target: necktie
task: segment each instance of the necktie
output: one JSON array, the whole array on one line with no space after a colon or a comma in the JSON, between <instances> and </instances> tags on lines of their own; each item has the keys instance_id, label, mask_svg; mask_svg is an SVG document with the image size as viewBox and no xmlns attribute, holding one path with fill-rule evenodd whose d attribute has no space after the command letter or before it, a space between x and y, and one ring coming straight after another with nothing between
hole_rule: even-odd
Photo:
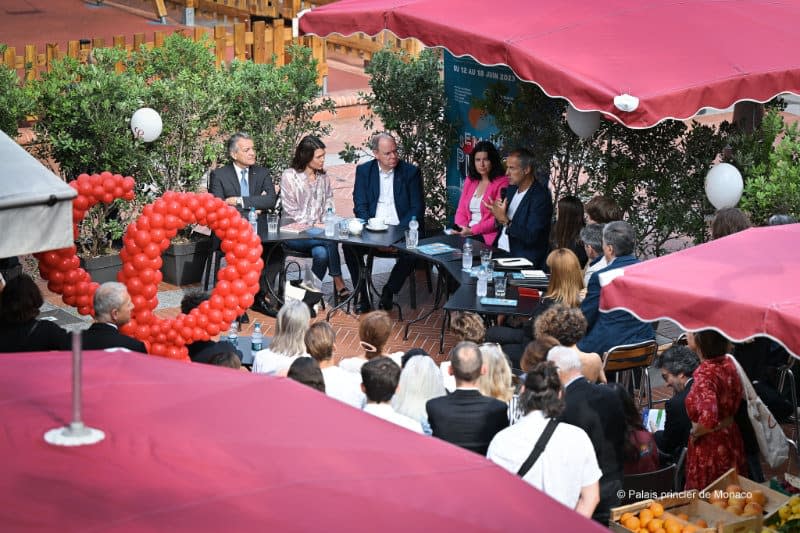
<instances>
[{"instance_id":1,"label":"necktie","mask_svg":"<svg viewBox=\"0 0 800 533\"><path fill-rule=\"evenodd\" d=\"M247 169L241 169L241 177L240 184L241 188L240 197L249 197L249 187L247 179Z\"/></svg>"}]
</instances>

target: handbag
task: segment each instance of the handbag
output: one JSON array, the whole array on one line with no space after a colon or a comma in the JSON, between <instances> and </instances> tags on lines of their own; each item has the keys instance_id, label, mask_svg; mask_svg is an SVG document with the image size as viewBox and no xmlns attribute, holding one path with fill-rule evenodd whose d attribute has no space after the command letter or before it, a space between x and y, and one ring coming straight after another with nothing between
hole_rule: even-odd
<instances>
[{"instance_id":1,"label":"handbag","mask_svg":"<svg viewBox=\"0 0 800 533\"><path fill-rule=\"evenodd\" d=\"M559 422L556 418L551 418L548 422L542 434L541 434L534 447L527 459L522 464L517 473L517 476L524 477L537 460L545 448Z\"/></svg>"},{"instance_id":2,"label":"handbag","mask_svg":"<svg viewBox=\"0 0 800 533\"><path fill-rule=\"evenodd\" d=\"M747 413L753 428L759 447L762 456L771 468L777 468L788 460L789 454L789 446L782 428L764 403L758 396L752 384L739 363L732 355L726 354L736 367L744 390L744 395L747 402Z\"/></svg>"},{"instance_id":3,"label":"handbag","mask_svg":"<svg viewBox=\"0 0 800 533\"><path fill-rule=\"evenodd\" d=\"M287 301L292 299L304 302L309 307L312 317L316 317L316 307L322 300L324 295L322 291L318 289L314 285L313 280L320 282L307 266L306 271L303 278L293 279L289 279L290 270L293 266L297 268L298 277L302 270L300 264L295 261L288 261L283 271L284 287L284 297Z\"/></svg>"}]
</instances>

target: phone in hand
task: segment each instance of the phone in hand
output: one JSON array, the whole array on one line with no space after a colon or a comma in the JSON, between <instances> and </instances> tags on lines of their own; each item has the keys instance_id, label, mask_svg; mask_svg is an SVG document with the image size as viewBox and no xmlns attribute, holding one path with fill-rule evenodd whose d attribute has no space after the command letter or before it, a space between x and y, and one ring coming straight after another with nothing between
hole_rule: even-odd
<instances>
[{"instance_id":1,"label":"phone in hand","mask_svg":"<svg viewBox=\"0 0 800 533\"><path fill-rule=\"evenodd\" d=\"M499 196L502 202L503 201L507 198L507 188L504 188L500 190L500 194Z\"/></svg>"},{"instance_id":2,"label":"phone in hand","mask_svg":"<svg viewBox=\"0 0 800 533\"><path fill-rule=\"evenodd\" d=\"M458 233L462 230L462 227L456 224L453 224L452 228L445 228L443 232L447 235L452 235Z\"/></svg>"}]
</instances>

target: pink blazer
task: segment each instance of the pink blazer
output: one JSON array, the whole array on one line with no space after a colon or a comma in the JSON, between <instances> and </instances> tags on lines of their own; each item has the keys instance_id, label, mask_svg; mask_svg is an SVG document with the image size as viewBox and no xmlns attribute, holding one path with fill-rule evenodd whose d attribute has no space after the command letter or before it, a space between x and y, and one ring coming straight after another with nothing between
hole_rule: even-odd
<instances>
[{"instance_id":1,"label":"pink blazer","mask_svg":"<svg viewBox=\"0 0 800 533\"><path fill-rule=\"evenodd\" d=\"M481 180L472 180L466 177L463 187L457 210L455 216L455 223L462 227L469 227L469 223L471 218L469 207L469 203L477 188ZM488 245L492 245L497 235L495 228L495 220L488 208L485 207L482 202L480 207L481 219L479 223L470 227L474 235L482 235L484 242ZM499 195L499 191L508 187L509 182L507 176L500 176L490 182L484 194L483 200L493 202Z\"/></svg>"}]
</instances>

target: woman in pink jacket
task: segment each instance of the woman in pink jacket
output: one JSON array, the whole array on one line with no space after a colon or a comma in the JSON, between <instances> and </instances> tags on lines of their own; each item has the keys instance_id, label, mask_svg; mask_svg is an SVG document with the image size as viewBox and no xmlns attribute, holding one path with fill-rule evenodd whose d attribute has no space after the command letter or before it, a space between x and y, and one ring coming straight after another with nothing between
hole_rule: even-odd
<instances>
[{"instance_id":1,"label":"woman in pink jacket","mask_svg":"<svg viewBox=\"0 0 800 533\"><path fill-rule=\"evenodd\" d=\"M491 246L495 241L497 234L494 217L489 209L483 204L491 204L500 195L500 191L508 186L508 178L503 175L504 171L498 151L490 141L481 141L473 149L469 163L468 174L463 186L461 196L455 217L455 223L462 228L459 233L464 237L480 235L486 244Z\"/></svg>"}]
</instances>

